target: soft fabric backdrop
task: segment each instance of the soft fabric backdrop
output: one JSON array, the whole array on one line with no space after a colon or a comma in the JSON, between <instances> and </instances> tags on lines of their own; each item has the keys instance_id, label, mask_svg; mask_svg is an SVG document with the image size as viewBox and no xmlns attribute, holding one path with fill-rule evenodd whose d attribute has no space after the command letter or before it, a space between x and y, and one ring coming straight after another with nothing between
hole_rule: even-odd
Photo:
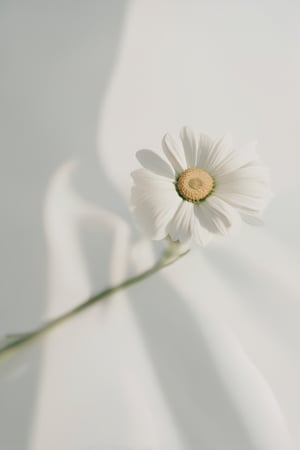
<instances>
[{"instance_id":1,"label":"soft fabric backdrop","mask_svg":"<svg viewBox=\"0 0 300 450\"><path fill-rule=\"evenodd\" d=\"M0 334L29 329L77 304L87 296L149 265L161 247L144 241L138 233L128 211L131 171L136 168L135 151L140 148L159 149L161 136L186 124L217 137L230 130L238 145L257 138L262 158L271 167L275 196L266 214L263 228L244 227L239 237L195 250L183 260L143 283L98 305L43 338L0 361L0 447L6 450L284 450L300 448L300 374L299 193L299 103L300 99L299 4L295 1L235 1L59 0L3 0L0 6L1 78L0 88L1 202L1 273Z\"/></svg>"}]
</instances>

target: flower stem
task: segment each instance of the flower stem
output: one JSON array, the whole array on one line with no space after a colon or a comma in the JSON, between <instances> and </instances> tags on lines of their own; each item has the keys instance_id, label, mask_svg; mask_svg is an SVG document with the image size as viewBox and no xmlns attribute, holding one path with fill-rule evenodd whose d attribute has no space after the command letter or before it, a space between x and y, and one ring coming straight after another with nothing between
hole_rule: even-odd
<instances>
[{"instance_id":1,"label":"flower stem","mask_svg":"<svg viewBox=\"0 0 300 450\"><path fill-rule=\"evenodd\" d=\"M180 243L169 241L169 245L158 261L151 267L143 272L132 277L112 287L110 287L91 297L82 303L56 318L49 321L32 331L18 334L9 335L5 338L3 343L0 342L0 356L10 349L14 349L38 337L67 320L83 311L103 299L121 290L137 283L145 279L154 274L163 268L170 265L190 251L180 252Z\"/></svg>"}]
</instances>

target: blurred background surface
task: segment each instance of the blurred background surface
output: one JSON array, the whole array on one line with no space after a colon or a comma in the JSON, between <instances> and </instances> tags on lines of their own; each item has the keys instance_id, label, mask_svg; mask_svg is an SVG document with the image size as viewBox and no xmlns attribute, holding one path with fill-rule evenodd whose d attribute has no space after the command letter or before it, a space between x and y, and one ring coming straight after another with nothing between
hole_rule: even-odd
<instances>
[{"instance_id":1,"label":"blurred background surface","mask_svg":"<svg viewBox=\"0 0 300 450\"><path fill-rule=\"evenodd\" d=\"M197 248L180 262L141 284L98 305L39 340L0 361L0 449L11 450L286 450L300 447L300 364L299 203L300 185L299 172L300 32L298 24L300 5L295 1L257 1L135 0L64 0L48 2L41 0L1 0L0 9L1 76L0 80L1 234L0 334L28 330L63 312L104 287L148 266L161 247L142 240L129 214L130 173L137 165L134 152L140 148L160 149L160 139L167 130L177 134L183 124L217 137L230 130L238 145L257 138L262 158L271 169L275 196L266 213L263 228L243 227L241 234L230 241L218 242L204 249Z\"/></svg>"}]
</instances>

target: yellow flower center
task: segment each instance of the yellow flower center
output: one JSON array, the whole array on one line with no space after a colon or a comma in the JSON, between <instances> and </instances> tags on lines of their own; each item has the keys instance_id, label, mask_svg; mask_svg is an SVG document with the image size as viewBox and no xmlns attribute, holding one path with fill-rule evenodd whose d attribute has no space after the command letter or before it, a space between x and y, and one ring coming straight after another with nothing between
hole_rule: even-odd
<instances>
[{"instance_id":1,"label":"yellow flower center","mask_svg":"<svg viewBox=\"0 0 300 450\"><path fill-rule=\"evenodd\" d=\"M197 167L193 167L186 170L181 173L176 183L176 187L179 194L182 198L188 201L193 202L197 202L203 200L210 195L213 190L214 186L214 179L209 173L202 169Z\"/></svg>"}]
</instances>

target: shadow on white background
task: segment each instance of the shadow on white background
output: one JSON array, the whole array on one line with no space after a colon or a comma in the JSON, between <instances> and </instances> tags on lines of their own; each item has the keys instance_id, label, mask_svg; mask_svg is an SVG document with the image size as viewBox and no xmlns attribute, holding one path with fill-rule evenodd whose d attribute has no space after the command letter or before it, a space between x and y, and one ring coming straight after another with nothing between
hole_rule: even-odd
<instances>
[{"instance_id":1,"label":"shadow on white background","mask_svg":"<svg viewBox=\"0 0 300 450\"><path fill-rule=\"evenodd\" d=\"M88 228L88 214L83 225L71 216L72 203L66 192L61 192L64 202L57 193L57 221L62 234L47 235L48 243L45 238L44 215L46 196L55 173L75 158L78 163L77 172L72 181L73 189L81 199L86 198L89 202L118 213L126 211L126 207L107 179L96 157L97 135L99 111L114 63L126 8L126 1L99 2L69 1L52 2L32 0L25 2L15 0L1 3L0 35L2 51L0 133L1 152L2 156L0 186L1 216L1 271L0 334L30 329L41 323L53 307L56 314L108 282L108 276L113 235L106 230L104 239L102 225L98 223L97 233ZM43 342L37 342L1 364L0 375L1 382L0 437L1 446L7 450L16 450L29 448L38 387ZM58 299L62 305L47 305L46 300L52 294L49 290L49 270L51 247L56 245L56 257L63 256L59 270L68 289L60 291ZM96 275L90 269L96 259L100 265ZM91 247L91 235L97 244ZM67 236L64 242L55 239L63 239L63 231ZM101 252L97 242L101 237ZM62 228L63 221L68 230ZM87 269L85 261L90 261Z\"/></svg>"}]
</instances>

